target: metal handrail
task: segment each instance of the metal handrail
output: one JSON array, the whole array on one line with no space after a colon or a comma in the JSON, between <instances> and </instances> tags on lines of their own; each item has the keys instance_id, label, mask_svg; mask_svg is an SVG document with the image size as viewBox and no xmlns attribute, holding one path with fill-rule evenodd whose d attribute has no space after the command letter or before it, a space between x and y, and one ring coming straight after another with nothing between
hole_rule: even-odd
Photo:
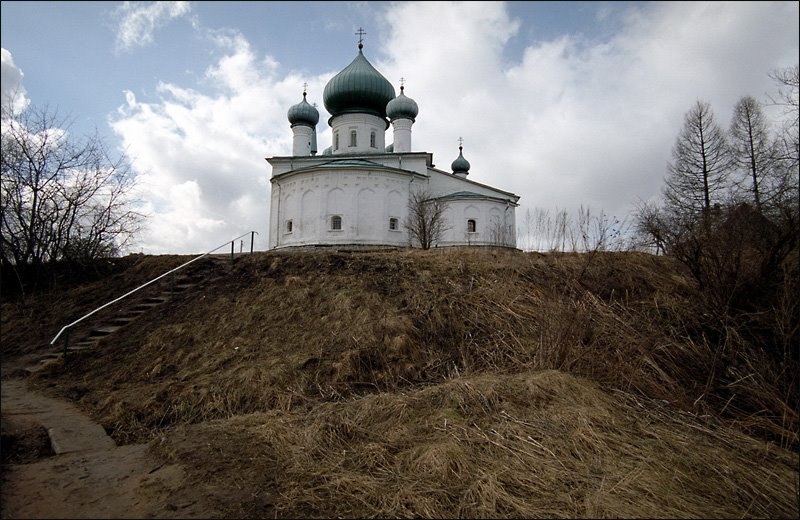
<instances>
[{"instance_id":1,"label":"metal handrail","mask_svg":"<svg viewBox=\"0 0 800 520\"><path fill-rule=\"evenodd\" d=\"M200 255L185 263L177 267L172 269L119 297L93 310L87 314L62 328L50 343L51 345L55 343L64 331L80 322L99 311L121 300L147 286L172 273L214 252L230 243L232 247L235 240L239 239L251 233L251 254L252 252L252 241L255 234L259 234L254 231L250 231L228 241L217 247Z\"/></svg>"}]
</instances>

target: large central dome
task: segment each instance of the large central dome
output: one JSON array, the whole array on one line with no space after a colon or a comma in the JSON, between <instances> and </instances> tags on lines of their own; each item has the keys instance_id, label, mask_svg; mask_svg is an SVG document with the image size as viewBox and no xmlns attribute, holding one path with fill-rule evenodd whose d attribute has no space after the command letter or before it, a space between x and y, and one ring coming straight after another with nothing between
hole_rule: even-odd
<instances>
[{"instance_id":1,"label":"large central dome","mask_svg":"<svg viewBox=\"0 0 800 520\"><path fill-rule=\"evenodd\" d=\"M349 65L330 80L325 87L323 94L323 100L325 107L332 117L347 113L368 113L385 119L387 103L396 97L393 85L373 67L364 56L359 45L359 51L356 57Z\"/></svg>"}]
</instances>

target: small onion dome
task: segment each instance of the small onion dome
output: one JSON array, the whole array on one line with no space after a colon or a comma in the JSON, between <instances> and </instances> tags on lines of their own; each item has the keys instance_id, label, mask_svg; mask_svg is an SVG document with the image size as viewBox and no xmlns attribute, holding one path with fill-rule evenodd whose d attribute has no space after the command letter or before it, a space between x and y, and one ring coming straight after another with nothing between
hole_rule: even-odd
<instances>
[{"instance_id":1,"label":"small onion dome","mask_svg":"<svg viewBox=\"0 0 800 520\"><path fill-rule=\"evenodd\" d=\"M413 122L418 114L418 105L413 99L406 96L403 91L405 87L401 86L400 89L401 91L399 95L388 103L386 107L386 113L391 121L402 118L409 119Z\"/></svg>"},{"instance_id":2,"label":"small onion dome","mask_svg":"<svg viewBox=\"0 0 800 520\"><path fill-rule=\"evenodd\" d=\"M303 96L303 100L299 103L292 106L288 111L287 116L291 126L302 125L313 127L315 127L319 121L319 113L317 109L306 101L306 94L304 91Z\"/></svg>"},{"instance_id":3,"label":"small onion dome","mask_svg":"<svg viewBox=\"0 0 800 520\"><path fill-rule=\"evenodd\" d=\"M463 156L462 150L462 146L459 146L459 155L457 159L452 162L451 167L453 174L460 173L468 174L470 164Z\"/></svg>"},{"instance_id":4,"label":"small onion dome","mask_svg":"<svg viewBox=\"0 0 800 520\"><path fill-rule=\"evenodd\" d=\"M330 147L325 148L322 154L323 156L327 156L332 155L332 146L328 146Z\"/></svg>"},{"instance_id":5,"label":"small onion dome","mask_svg":"<svg viewBox=\"0 0 800 520\"><path fill-rule=\"evenodd\" d=\"M394 151L394 144L392 143L385 147L385 152L389 153Z\"/></svg>"},{"instance_id":6,"label":"small onion dome","mask_svg":"<svg viewBox=\"0 0 800 520\"><path fill-rule=\"evenodd\" d=\"M387 103L396 97L392 84L376 70L364 56L359 43L359 51L357 56L347 67L337 74L326 84L323 94L323 100L325 107L332 117L347 113L365 113L385 118Z\"/></svg>"}]
</instances>

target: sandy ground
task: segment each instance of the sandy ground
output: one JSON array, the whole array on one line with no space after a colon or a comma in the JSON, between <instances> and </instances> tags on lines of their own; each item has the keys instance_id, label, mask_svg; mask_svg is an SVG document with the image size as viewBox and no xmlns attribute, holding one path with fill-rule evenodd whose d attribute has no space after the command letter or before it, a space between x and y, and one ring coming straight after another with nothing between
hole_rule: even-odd
<instances>
[{"instance_id":1,"label":"sandy ground","mask_svg":"<svg viewBox=\"0 0 800 520\"><path fill-rule=\"evenodd\" d=\"M184 471L179 465L165 464L149 453L147 445L117 446L101 427L68 402L51 398L29 391L23 380L3 380L2 385L2 421L5 436L14 435L16 447L25 446L31 451L31 437L36 430L48 432L51 445L40 450L36 461L4 465L2 487L2 518L146 518L203 517L201 506L184 486Z\"/></svg>"}]
</instances>

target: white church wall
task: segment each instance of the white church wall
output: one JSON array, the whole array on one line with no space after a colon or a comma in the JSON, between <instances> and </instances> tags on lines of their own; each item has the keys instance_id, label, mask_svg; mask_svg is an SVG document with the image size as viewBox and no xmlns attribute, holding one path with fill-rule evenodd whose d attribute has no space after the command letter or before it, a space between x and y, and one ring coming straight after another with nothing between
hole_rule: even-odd
<instances>
[{"instance_id":1,"label":"white church wall","mask_svg":"<svg viewBox=\"0 0 800 520\"><path fill-rule=\"evenodd\" d=\"M386 121L379 117L367 114L344 114L334 117L331 122L333 141L331 154L336 155L346 153L381 153L385 151ZM355 144L353 142L353 135Z\"/></svg>"},{"instance_id":2,"label":"white church wall","mask_svg":"<svg viewBox=\"0 0 800 520\"><path fill-rule=\"evenodd\" d=\"M510 202L500 201L508 195L499 190L434 169L429 169L429 189L434 196L442 196L462 192L468 192L474 195L469 198L446 199L447 207L445 214L448 223L439 245L443 246L462 245L499 245L516 247L515 206ZM468 231L468 220L475 220L475 231Z\"/></svg>"},{"instance_id":3,"label":"white church wall","mask_svg":"<svg viewBox=\"0 0 800 520\"><path fill-rule=\"evenodd\" d=\"M404 246L408 244L407 234L402 225L406 218L410 176L401 173L355 170L343 171L339 169L332 171L319 171L295 174L286 179L273 179L270 237L270 248L319 244L334 245L340 244L385 245ZM390 229L391 218L397 219L394 223L394 229Z\"/></svg>"},{"instance_id":4,"label":"white church wall","mask_svg":"<svg viewBox=\"0 0 800 520\"><path fill-rule=\"evenodd\" d=\"M466 245L497 246L515 247L516 242L514 225L515 217L514 207L506 203L494 200L476 199L448 199L444 213L445 224L446 228L436 245L441 247ZM470 221L474 221L474 231L471 230Z\"/></svg>"},{"instance_id":5,"label":"white church wall","mask_svg":"<svg viewBox=\"0 0 800 520\"><path fill-rule=\"evenodd\" d=\"M319 170L294 174L273 181L270 217L270 248L322 244L348 244L408 246L408 233L404 226L408 212L409 190L426 189L440 195L467 191L476 194L467 198L448 198L445 211L446 229L437 245L441 246L468 245L495 245L516 246L515 205L497 199L499 192L475 183L468 183L451 175L428 169L431 176L426 178L398 172L359 170ZM392 162L398 158L385 153L378 161L392 167ZM416 154L409 159L425 164L425 154ZM332 219L338 216L341 220L341 229L332 229ZM475 220L475 231L468 231L468 220ZM390 219L394 219L391 230Z\"/></svg>"}]
</instances>

